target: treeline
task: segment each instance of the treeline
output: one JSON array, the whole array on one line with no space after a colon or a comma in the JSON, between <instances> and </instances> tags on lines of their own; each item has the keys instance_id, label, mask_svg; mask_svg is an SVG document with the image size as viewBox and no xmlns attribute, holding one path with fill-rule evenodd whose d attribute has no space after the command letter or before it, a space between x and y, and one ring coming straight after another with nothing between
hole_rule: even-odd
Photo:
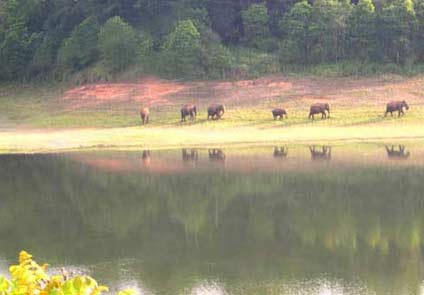
<instances>
[{"instance_id":1,"label":"treeline","mask_svg":"<svg viewBox=\"0 0 424 295\"><path fill-rule=\"evenodd\" d=\"M289 69L327 64L338 64L383 65L395 67L408 67L422 63L424 59L424 1L419 0L234 0L7 0L0 2L0 80L5 81L38 78L66 79L73 76L85 81L113 79L116 74L126 72L137 74L157 74L168 77L193 78L220 78L267 74Z\"/></svg>"}]
</instances>

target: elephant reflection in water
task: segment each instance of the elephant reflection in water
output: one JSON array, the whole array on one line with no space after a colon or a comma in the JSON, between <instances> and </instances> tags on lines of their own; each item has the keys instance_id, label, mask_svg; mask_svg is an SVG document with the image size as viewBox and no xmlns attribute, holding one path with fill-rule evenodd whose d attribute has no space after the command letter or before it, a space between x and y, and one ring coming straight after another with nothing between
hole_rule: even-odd
<instances>
[{"instance_id":1,"label":"elephant reflection in water","mask_svg":"<svg viewBox=\"0 0 424 295\"><path fill-rule=\"evenodd\" d=\"M323 160L327 160L327 161L331 159L331 147L329 146L322 146L322 148L320 149L315 146L311 146L309 147L311 155L311 159L314 161L316 160L318 161Z\"/></svg>"},{"instance_id":2,"label":"elephant reflection in water","mask_svg":"<svg viewBox=\"0 0 424 295\"><path fill-rule=\"evenodd\" d=\"M225 162L226 157L224 153L221 149L209 149L208 154L209 154L209 158L210 162Z\"/></svg>"},{"instance_id":3,"label":"elephant reflection in water","mask_svg":"<svg viewBox=\"0 0 424 295\"><path fill-rule=\"evenodd\" d=\"M182 159L184 164L195 163L197 163L198 159L198 151L195 149L189 149L191 150L186 149L182 149Z\"/></svg>"},{"instance_id":4,"label":"elephant reflection in water","mask_svg":"<svg viewBox=\"0 0 424 295\"><path fill-rule=\"evenodd\" d=\"M151 159L150 150L144 150L142 154L142 161L145 166L149 166L151 161Z\"/></svg>"},{"instance_id":5,"label":"elephant reflection in water","mask_svg":"<svg viewBox=\"0 0 424 295\"><path fill-rule=\"evenodd\" d=\"M400 145L398 146L398 150L396 150L394 145L393 145L389 148L390 147L386 145L385 147L386 149L387 155L389 159L407 159L410 157L410 153L409 151L405 151L405 147L404 145Z\"/></svg>"},{"instance_id":6,"label":"elephant reflection in water","mask_svg":"<svg viewBox=\"0 0 424 295\"><path fill-rule=\"evenodd\" d=\"M276 147L278 146L274 147L274 152L273 154L274 158L286 158L288 153L288 148L284 146L282 147Z\"/></svg>"}]
</instances>

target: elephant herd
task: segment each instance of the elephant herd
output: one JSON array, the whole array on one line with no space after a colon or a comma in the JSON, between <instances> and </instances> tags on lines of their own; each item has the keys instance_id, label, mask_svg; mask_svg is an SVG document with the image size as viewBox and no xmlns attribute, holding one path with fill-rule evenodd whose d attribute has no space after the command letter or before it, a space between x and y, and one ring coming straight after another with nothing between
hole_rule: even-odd
<instances>
[{"instance_id":1,"label":"elephant herd","mask_svg":"<svg viewBox=\"0 0 424 295\"><path fill-rule=\"evenodd\" d=\"M332 147L324 145L322 146L317 146L313 145L309 147L309 151L311 156L311 160L319 162L324 161L330 161L332 156ZM405 145L400 145L397 147L393 146L395 145L389 146L386 145L385 148L388 159L399 160L405 160L410 158L410 152L406 150ZM199 158L199 153L197 149L182 149L182 159L183 163L188 164L193 163L197 163ZM210 162L225 163L226 159L226 155L222 149L213 148L208 150L208 157ZM276 159L286 159L288 155L288 147L284 146L274 146L273 157ZM149 150L143 150L142 157L143 163L147 165L150 164L151 159L151 155Z\"/></svg>"},{"instance_id":2,"label":"elephant herd","mask_svg":"<svg viewBox=\"0 0 424 295\"><path fill-rule=\"evenodd\" d=\"M316 114L321 114L321 119L325 119L330 118L330 105L327 103L315 103L310 106L308 118L314 120ZM399 117L405 114L404 109L409 110L409 106L405 100L400 101L392 101L386 104L386 108L385 117L390 113L393 117L393 112L398 112ZM222 104L213 104L208 107L207 112L207 120L216 120L221 119L225 112L225 106ZM196 105L192 104L185 104L181 109L181 122L186 122L186 118L189 117L191 121L196 120L197 114L197 109ZM286 109L282 108L276 108L272 110L272 115L274 120L279 119L283 119L288 116ZM148 107L145 107L140 110L140 116L143 124L149 123L150 111Z\"/></svg>"}]
</instances>

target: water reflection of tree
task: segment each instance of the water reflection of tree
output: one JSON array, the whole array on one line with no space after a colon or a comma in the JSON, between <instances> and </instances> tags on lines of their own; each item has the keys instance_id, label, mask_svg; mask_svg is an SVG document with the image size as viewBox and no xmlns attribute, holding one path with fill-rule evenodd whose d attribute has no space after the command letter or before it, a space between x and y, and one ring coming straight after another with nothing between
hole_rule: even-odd
<instances>
[{"instance_id":1,"label":"water reflection of tree","mask_svg":"<svg viewBox=\"0 0 424 295\"><path fill-rule=\"evenodd\" d=\"M168 275L169 288L182 289L180 276L194 272L207 276L211 273L228 281L229 286L245 279L250 281L263 276L276 279L287 274L302 276L305 272L319 273L324 272L342 273L346 277L360 275L372 289L388 285L400 288L406 283L417 287L424 272L421 261L424 208L422 198L424 170L417 168L372 168L322 172L260 173L250 175L226 172L192 172L177 175L121 174L100 171L71 161L63 157L30 156L23 158L0 157L0 195L2 199L0 230L2 249L11 258L19 248L27 248L45 257L68 257L77 261L100 260L110 256L143 258L143 278L148 277L148 284L154 289L160 289L164 278ZM204 262L213 262L212 266Z\"/></svg>"}]
</instances>

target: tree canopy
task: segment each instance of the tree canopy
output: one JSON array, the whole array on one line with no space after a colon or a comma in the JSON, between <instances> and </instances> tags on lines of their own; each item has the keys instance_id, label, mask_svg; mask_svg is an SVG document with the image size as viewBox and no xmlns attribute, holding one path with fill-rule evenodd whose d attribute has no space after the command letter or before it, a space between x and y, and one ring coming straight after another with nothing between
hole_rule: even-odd
<instances>
[{"instance_id":1,"label":"tree canopy","mask_svg":"<svg viewBox=\"0 0 424 295\"><path fill-rule=\"evenodd\" d=\"M279 61L280 68L288 65L303 66L357 61L404 66L421 63L424 59L424 5L422 0L195 0L123 0L87 1L47 0L9 0L0 3L0 80L6 81L42 77L64 77L57 74L89 70L101 66L109 73L121 72L132 66L139 67L142 73L166 75L178 78L219 78L251 71L272 64L259 72L275 71L275 61Z\"/></svg>"}]
</instances>

